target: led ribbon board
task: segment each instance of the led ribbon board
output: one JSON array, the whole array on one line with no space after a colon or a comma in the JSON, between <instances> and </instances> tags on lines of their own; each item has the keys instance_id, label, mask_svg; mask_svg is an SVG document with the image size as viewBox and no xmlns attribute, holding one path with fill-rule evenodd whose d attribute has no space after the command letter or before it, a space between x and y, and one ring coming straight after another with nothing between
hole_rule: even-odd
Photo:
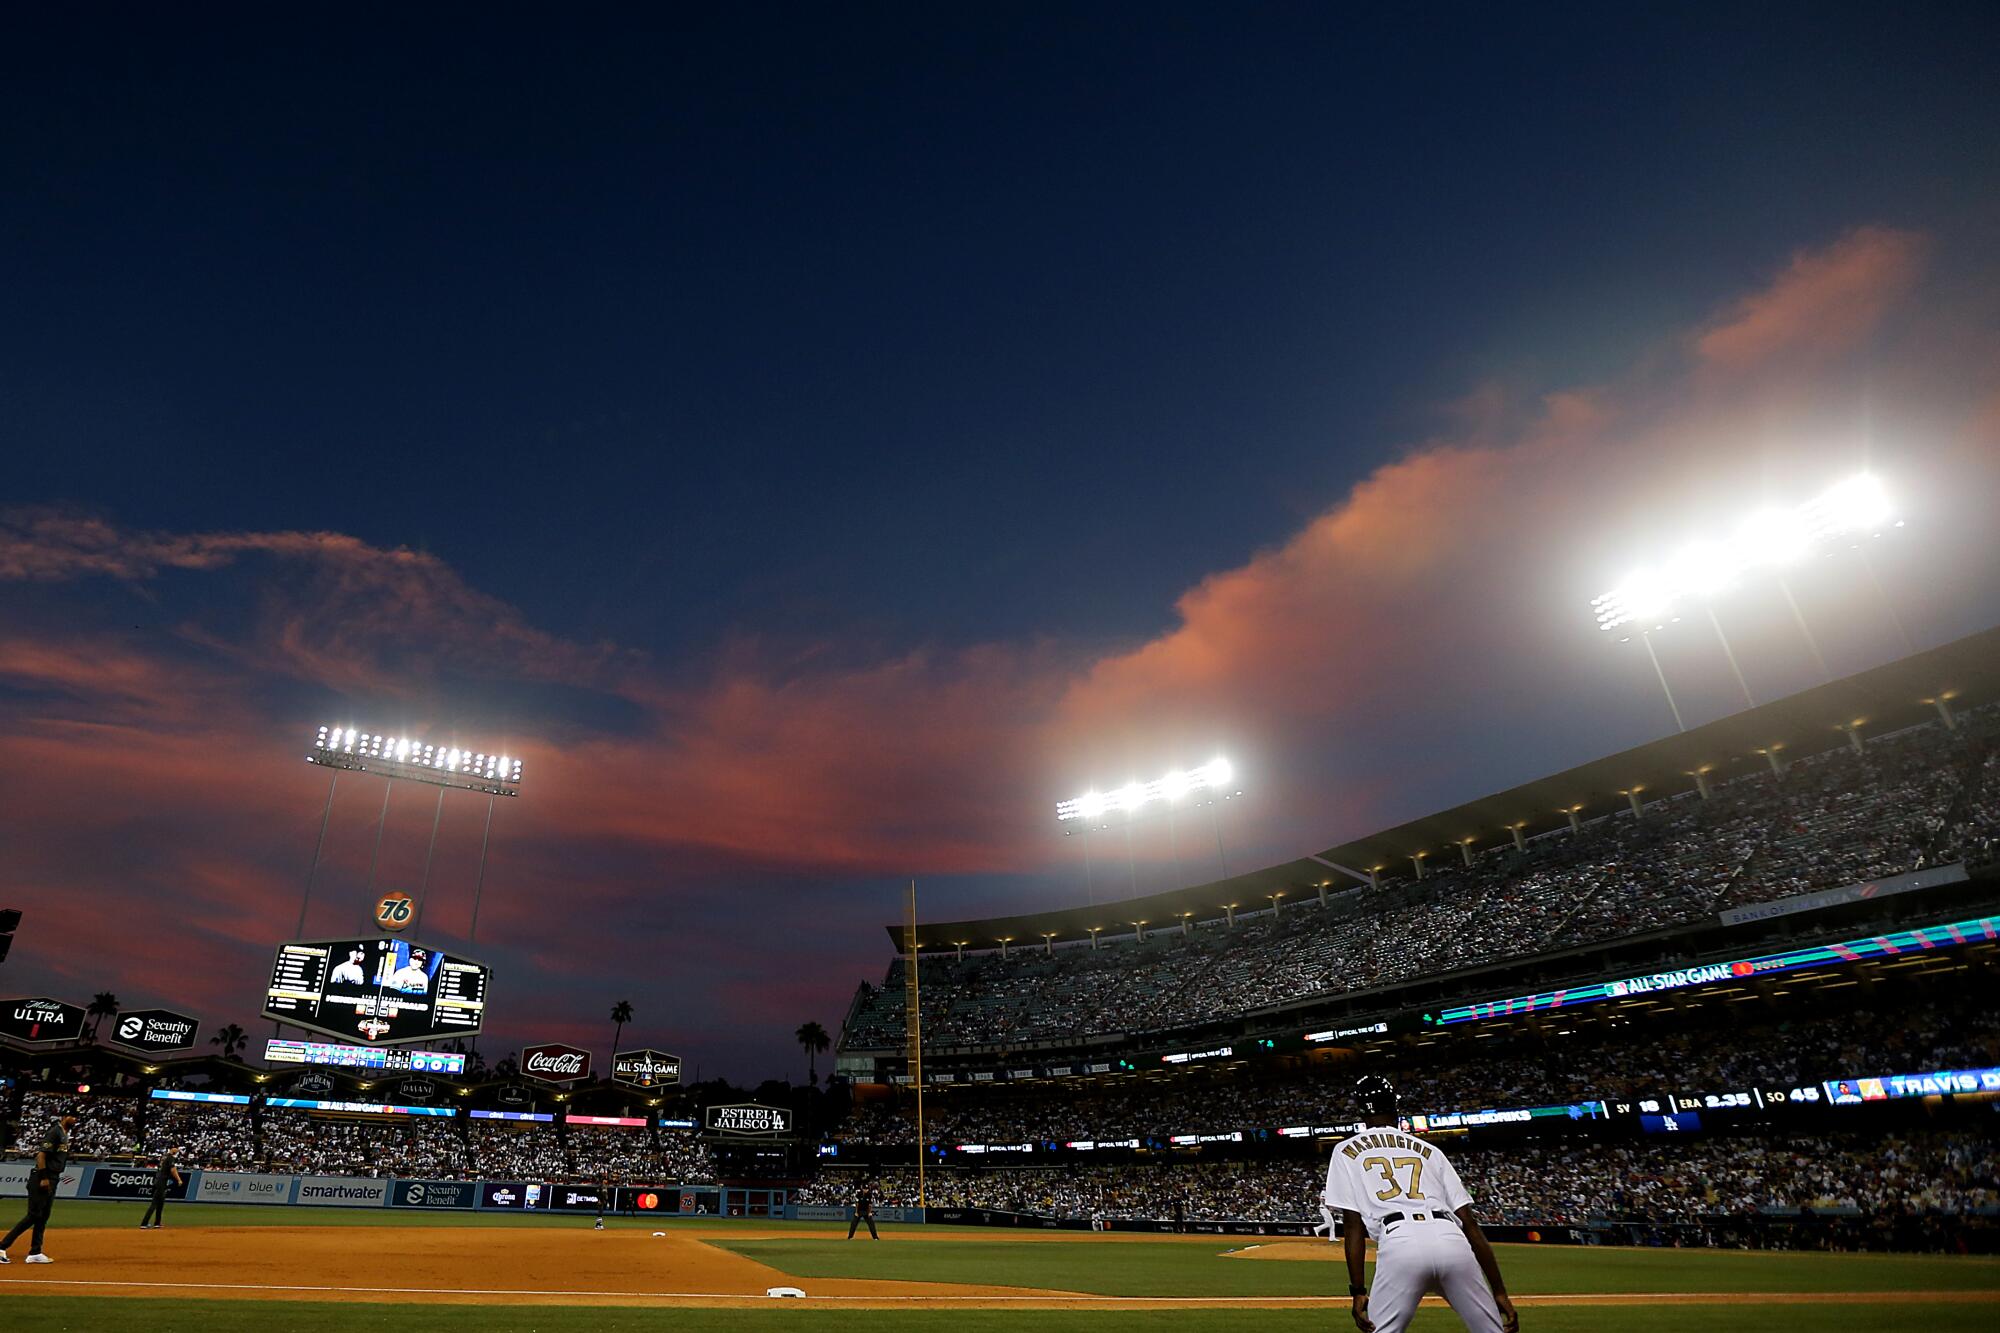
<instances>
[{"instance_id":1,"label":"led ribbon board","mask_svg":"<svg viewBox=\"0 0 2000 1333\"><path fill-rule=\"evenodd\" d=\"M1653 973L1631 978L1444 1009L1435 1020L1441 1026L1479 1020L1516 1016L1729 981L1738 981L1817 966L1832 966L1911 953L1938 950L2000 939L2000 917L1985 917L1750 958Z\"/></svg>"},{"instance_id":2,"label":"led ribbon board","mask_svg":"<svg viewBox=\"0 0 2000 1333\"><path fill-rule=\"evenodd\" d=\"M2000 1093L2000 1066L1965 1070L1940 1070L1927 1073L1899 1074L1828 1081L1823 1085L1830 1103L1838 1106L1857 1105L1869 1102L1917 1097L1983 1093L1988 1095Z\"/></svg>"},{"instance_id":3,"label":"led ribbon board","mask_svg":"<svg viewBox=\"0 0 2000 1333\"><path fill-rule=\"evenodd\" d=\"M367 1047L272 1038L267 1040L265 1056L267 1063L333 1066L396 1072L463 1074L468 1057L464 1053Z\"/></svg>"}]
</instances>

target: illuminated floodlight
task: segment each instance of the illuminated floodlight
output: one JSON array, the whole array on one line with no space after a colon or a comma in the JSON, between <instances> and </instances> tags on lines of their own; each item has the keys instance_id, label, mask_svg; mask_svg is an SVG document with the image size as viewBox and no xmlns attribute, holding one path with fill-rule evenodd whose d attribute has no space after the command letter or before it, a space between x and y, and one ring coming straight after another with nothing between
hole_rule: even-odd
<instances>
[{"instance_id":1,"label":"illuminated floodlight","mask_svg":"<svg viewBox=\"0 0 2000 1333\"><path fill-rule=\"evenodd\" d=\"M1874 533L1893 520L1893 506L1880 480L1864 472L1836 485L1809 506L1808 520L1819 530L1835 535L1857 535Z\"/></svg>"},{"instance_id":2,"label":"illuminated floodlight","mask_svg":"<svg viewBox=\"0 0 2000 1333\"><path fill-rule=\"evenodd\" d=\"M1744 568L1773 567L1780 568L1797 564L1809 554L1812 544L1812 532L1801 513L1767 508L1747 516L1739 523L1735 536L1736 558Z\"/></svg>"},{"instance_id":3,"label":"illuminated floodlight","mask_svg":"<svg viewBox=\"0 0 2000 1333\"><path fill-rule=\"evenodd\" d=\"M345 769L379 772L387 776L484 791L498 795L514 795L522 780L522 760L511 756L426 743L411 737L380 734L337 725L319 726L307 762Z\"/></svg>"},{"instance_id":4,"label":"illuminated floodlight","mask_svg":"<svg viewBox=\"0 0 2000 1333\"><path fill-rule=\"evenodd\" d=\"M1600 630L1657 624L1670 617L1681 602L1711 600L1735 588L1750 573L1781 571L1853 537L1872 535L1889 526L1899 526L1892 501L1879 479L1866 472L1843 480L1807 502L1789 509L1766 508L1745 516L1726 540L1698 539L1682 547L1663 567L1638 570L1590 603Z\"/></svg>"},{"instance_id":5,"label":"illuminated floodlight","mask_svg":"<svg viewBox=\"0 0 2000 1333\"><path fill-rule=\"evenodd\" d=\"M1076 798L1057 803L1057 815L1059 822L1079 819L1095 822L1111 810L1123 810L1130 816L1155 801L1177 802L1195 791L1222 789L1234 776L1233 765L1225 758L1219 757L1193 769L1175 770L1151 782L1131 781L1108 795L1093 789Z\"/></svg>"}]
</instances>

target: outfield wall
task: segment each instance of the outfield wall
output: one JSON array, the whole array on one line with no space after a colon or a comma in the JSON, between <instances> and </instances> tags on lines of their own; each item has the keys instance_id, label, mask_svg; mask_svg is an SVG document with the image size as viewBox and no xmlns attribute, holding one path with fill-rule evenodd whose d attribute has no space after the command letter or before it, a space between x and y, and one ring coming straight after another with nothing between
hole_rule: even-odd
<instances>
[{"instance_id":1,"label":"outfield wall","mask_svg":"<svg viewBox=\"0 0 2000 1333\"><path fill-rule=\"evenodd\" d=\"M180 1183L169 1187L168 1198L177 1201L241 1205L403 1209L417 1211L489 1212L494 1211L681 1216L718 1216L747 1192L714 1186L648 1185L602 1189L591 1185L518 1181L446 1181L182 1169ZM126 1164L75 1163L65 1168L56 1197L141 1201L151 1198L153 1169ZM24 1159L0 1162L0 1197L24 1198L32 1162ZM775 1205L769 1215L784 1213L784 1205Z\"/></svg>"}]
</instances>

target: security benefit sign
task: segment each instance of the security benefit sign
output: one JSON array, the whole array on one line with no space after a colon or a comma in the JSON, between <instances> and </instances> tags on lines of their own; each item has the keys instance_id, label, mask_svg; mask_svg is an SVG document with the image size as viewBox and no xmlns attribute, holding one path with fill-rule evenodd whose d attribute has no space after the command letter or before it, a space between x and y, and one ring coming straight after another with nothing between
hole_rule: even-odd
<instances>
[{"instance_id":1,"label":"security benefit sign","mask_svg":"<svg viewBox=\"0 0 2000 1333\"><path fill-rule=\"evenodd\" d=\"M708 1133L729 1138L762 1138L767 1139L789 1137L794 1129L794 1114L788 1109L751 1103L728 1105L709 1105L705 1113L705 1128Z\"/></svg>"},{"instance_id":2,"label":"security benefit sign","mask_svg":"<svg viewBox=\"0 0 2000 1333\"><path fill-rule=\"evenodd\" d=\"M279 946L273 965L262 1016L347 1040L381 1046L476 1034L482 1027L490 970L481 964L408 940L380 937L360 940L296 941Z\"/></svg>"},{"instance_id":3,"label":"security benefit sign","mask_svg":"<svg viewBox=\"0 0 2000 1333\"><path fill-rule=\"evenodd\" d=\"M680 1081L681 1062L678 1056L648 1049L614 1053L612 1078L614 1082L638 1088L650 1088L677 1085Z\"/></svg>"},{"instance_id":4,"label":"security benefit sign","mask_svg":"<svg viewBox=\"0 0 2000 1333\"><path fill-rule=\"evenodd\" d=\"M200 1024L192 1017L160 1009L121 1011L109 1029L107 1040L113 1044L150 1054L169 1054L187 1051L195 1047Z\"/></svg>"},{"instance_id":5,"label":"security benefit sign","mask_svg":"<svg viewBox=\"0 0 2000 1333\"><path fill-rule=\"evenodd\" d=\"M86 1012L80 1007L48 998L26 998L0 1001L0 1038L22 1045L40 1045L76 1041L82 1032Z\"/></svg>"}]
</instances>

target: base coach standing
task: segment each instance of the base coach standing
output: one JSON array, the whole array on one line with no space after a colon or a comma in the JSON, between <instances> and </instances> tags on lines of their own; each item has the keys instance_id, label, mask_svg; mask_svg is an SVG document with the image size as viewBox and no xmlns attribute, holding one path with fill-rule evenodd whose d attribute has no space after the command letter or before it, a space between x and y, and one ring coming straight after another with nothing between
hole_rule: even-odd
<instances>
[{"instance_id":1,"label":"base coach standing","mask_svg":"<svg viewBox=\"0 0 2000 1333\"><path fill-rule=\"evenodd\" d=\"M140 1229L157 1229L164 1227L164 1207L170 1186L182 1184L182 1178L177 1165L178 1149L169 1149L162 1152L154 1172L150 1204L140 1224Z\"/></svg>"},{"instance_id":2,"label":"base coach standing","mask_svg":"<svg viewBox=\"0 0 2000 1333\"><path fill-rule=\"evenodd\" d=\"M57 1188L68 1157L71 1131L76 1123L75 1115L64 1115L51 1124L36 1155L34 1168L27 1183L27 1213L0 1242L0 1263L12 1262L6 1252L23 1232L32 1229L31 1248L26 1260L29 1264L53 1262L42 1251L44 1234Z\"/></svg>"}]
</instances>

